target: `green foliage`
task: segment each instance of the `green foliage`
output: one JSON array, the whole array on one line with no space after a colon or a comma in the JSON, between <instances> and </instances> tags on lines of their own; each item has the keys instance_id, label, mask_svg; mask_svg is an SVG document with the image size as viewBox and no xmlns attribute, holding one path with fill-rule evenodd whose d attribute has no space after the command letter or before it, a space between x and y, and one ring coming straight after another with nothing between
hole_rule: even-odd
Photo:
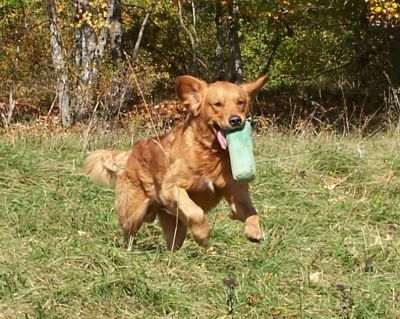
<instances>
[{"instance_id":1,"label":"green foliage","mask_svg":"<svg viewBox=\"0 0 400 319\"><path fill-rule=\"evenodd\" d=\"M400 5L398 1L388 0L367 0L369 12L369 19L373 24L378 25L390 26L392 27L398 25L400 21Z\"/></svg>"},{"instance_id":2,"label":"green foliage","mask_svg":"<svg viewBox=\"0 0 400 319\"><path fill-rule=\"evenodd\" d=\"M15 8L22 7L28 5L29 5L35 0L2 0L1 6L0 8Z\"/></svg>"},{"instance_id":3,"label":"green foliage","mask_svg":"<svg viewBox=\"0 0 400 319\"><path fill-rule=\"evenodd\" d=\"M240 45L245 79L254 79L269 64L269 88L282 92L289 88L296 94L309 90L336 95L366 92L356 103L362 104L366 96L375 96L383 103L385 90L388 84L385 74L389 75L392 84L397 85L400 81L398 72L400 45L398 31L395 27L398 8L394 1L330 1L316 0L270 1L253 0L239 2ZM179 21L177 1L145 1L123 0L122 4L123 50L129 58L132 54L145 14L152 12L144 32L138 61L123 63L112 61L110 53L106 55L99 64L99 88L106 87L111 83L101 83L101 79L108 78L108 70L112 69L117 75L126 72L126 66L130 63L136 64L135 68L151 72L152 89L147 90L154 100L173 96L170 82L177 75L194 71L190 42ZM47 17L44 2L37 0L9 0L1 2L0 11L0 41L4 44L0 49L0 77L5 80L0 83L0 101L7 101L11 87L16 87L16 98L48 110L53 98L55 78L52 70ZM182 12L184 24L194 34L199 62L195 75L211 81L218 77L216 51L215 1L182 1ZM84 22L94 27L97 37L104 26L108 27L105 22L107 0L92 1L84 17L79 14L74 1L56 1L58 18L62 34L62 43L70 71L72 91L76 89L75 55L76 51L76 30ZM229 42L225 33L225 63L229 62ZM228 24L227 2L223 1L225 24ZM97 93L99 101L104 98L101 88ZM132 88L136 96L140 96L138 88ZM370 105L370 109L376 109L376 105Z\"/></svg>"}]
</instances>

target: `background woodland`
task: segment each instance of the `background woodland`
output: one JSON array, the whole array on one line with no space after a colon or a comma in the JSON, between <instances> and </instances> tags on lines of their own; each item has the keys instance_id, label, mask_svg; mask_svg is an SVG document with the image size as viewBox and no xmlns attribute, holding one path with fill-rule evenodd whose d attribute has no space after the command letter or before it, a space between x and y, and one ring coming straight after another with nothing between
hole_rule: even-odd
<instances>
[{"instance_id":1,"label":"background woodland","mask_svg":"<svg viewBox=\"0 0 400 319\"><path fill-rule=\"evenodd\" d=\"M367 0L265 0L225 1L179 0L169 1L135 0L1 0L0 5L0 109L2 126L43 116L56 116L65 127L97 116L107 120L118 119L130 112L138 113L143 106L152 112L159 102L174 98L174 77L183 74L192 74L208 81L227 80L239 82L253 79L261 73L268 73L270 78L267 88L261 93L255 104L254 114L267 115L268 121L291 128L309 125L331 127L347 132L355 128L367 129L398 124L400 112L398 89L400 78L400 5L398 1ZM175 114L168 103L162 107Z\"/></svg>"}]
</instances>

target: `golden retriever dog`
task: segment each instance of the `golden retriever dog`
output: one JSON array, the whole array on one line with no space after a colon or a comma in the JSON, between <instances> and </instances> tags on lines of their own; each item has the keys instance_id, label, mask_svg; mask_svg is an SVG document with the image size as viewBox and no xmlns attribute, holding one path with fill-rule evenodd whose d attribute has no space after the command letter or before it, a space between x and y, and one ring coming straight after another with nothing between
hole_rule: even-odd
<instances>
[{"instance_id":1,"label":"golden retriever dog","mask_svg":"<svg viewBox=\"0 0 400 319\"><path fill-rule=\"evenodd\" d=\"M256 81L239 85L222 81L209 84L192 76L184 75L176 79L176 91L180 100L189 110L189 116L165 135L138 141L130 151L97 150L89 155L85 164L85 170L92 180L105 184L115 184L116 192L116 208L121 226L126 239L130 240L139 229L143 222L151 222L158 218L169 250L179 249L183 245L188 229L198 244L207 246L210 233L207 212L214 207L224 198L230 205L232 218L244 222L244 234L250 241L259 242L263 236L258 215L252 204L249 194L248 183L235 181L232 176L225 134L227 130L240 127L244 125L252 97L265 84L266 76L259 77Z\"/></svg>"}]
</instances>

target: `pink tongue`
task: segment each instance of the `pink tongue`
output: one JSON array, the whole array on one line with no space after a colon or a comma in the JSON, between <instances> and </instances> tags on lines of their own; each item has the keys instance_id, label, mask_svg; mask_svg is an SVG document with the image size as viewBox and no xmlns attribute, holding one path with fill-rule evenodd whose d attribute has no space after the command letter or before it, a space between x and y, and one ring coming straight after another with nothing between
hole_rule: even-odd
<instances>
[{"instance_id":1,"label":"pink tongue","mask_svg":"<svg viewBox=\"0 0 400 319\"><path fill-rule=\"evenodd\" d=\"M226 150L227 146L227 141L224 135L221 131L217 131L217 135L216 133L217 139L220 145L223 150Z\"/></svg>"}]
</instances>

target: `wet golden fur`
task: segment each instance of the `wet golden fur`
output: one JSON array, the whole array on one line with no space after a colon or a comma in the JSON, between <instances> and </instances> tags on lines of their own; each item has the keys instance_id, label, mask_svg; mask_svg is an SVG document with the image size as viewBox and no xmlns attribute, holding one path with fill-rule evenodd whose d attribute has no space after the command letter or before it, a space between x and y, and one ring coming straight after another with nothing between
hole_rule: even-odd
<instances>
[{"instance_id":1,"label":"wet golden fur","mask_svg":"<svg viewBox=\"0 0 400 319\"><path fill-rule=\"evenodd\" d=\"M188 229L200 245L207 245L209 234L207 212L223 198L229 203L232 210L231 217L245 223L244 233L251 241L261 241L262 233L259 223L259 218L250 200L247 183L234 181L231 173L228 152L220 147L215 132L229 129L231 116L238 116L243 123L249 110L251 98L264 84L266 77L262 77L254 82L241 85L225 82L208 83L190 76L182 76L177 78L176 90L179 98L190 111L189 117L164 136L138 141L129 152L98 150L88 156L85 166L86 173L95 181L105 184L116 184L116 206L120 224L127 240L137 232L144 221L151 222L157 217L163 230L168 249L174 250L182 247Z\"/></svg>"}]
</instances>

